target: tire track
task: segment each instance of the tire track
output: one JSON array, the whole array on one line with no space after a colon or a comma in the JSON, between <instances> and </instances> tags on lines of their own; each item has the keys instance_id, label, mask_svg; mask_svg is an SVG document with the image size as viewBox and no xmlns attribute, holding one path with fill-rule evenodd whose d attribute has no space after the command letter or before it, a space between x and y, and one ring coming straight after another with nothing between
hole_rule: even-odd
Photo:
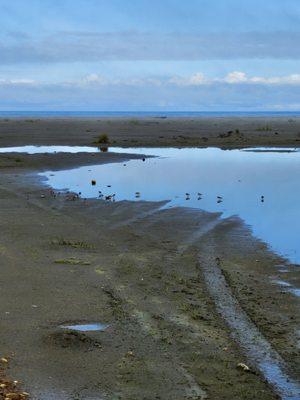
<instances>
[{"instance_id":1,"label":"tire track","mask_svg":"<svg viewBox=\"0 0 300 400\"><path fill-rule=\"evenodd\" d=\"M223 274L216 261L217 255L215 252L216 245L213 239L213 231L219 224L224 222L224 219L217 218L193 233L183 244L178 247L179 254L183 253L191 246L196 244L201 239L205 239L204 251L198 254L198 258L208 291L214 302L218 313L219 313L229 327L233 338L241 347L252 365L258 369L267 382L271 385L282 400L300 400L300 384L289 377L284 361L259 330L243 309L234 295Z\"/></svg>"}]
</instances>

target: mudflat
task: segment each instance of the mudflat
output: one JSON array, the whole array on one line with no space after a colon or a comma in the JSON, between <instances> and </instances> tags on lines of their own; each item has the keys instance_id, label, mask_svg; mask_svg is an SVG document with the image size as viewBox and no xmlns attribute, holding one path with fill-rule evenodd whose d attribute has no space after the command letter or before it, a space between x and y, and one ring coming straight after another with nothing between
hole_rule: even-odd
<instances>
[{"instance_id":1,"label":"mudflat","mask_svg":"<svg viewBox=\"0 0 300 400\"><path fill-rule=\"evenodd\" d=\"M271 278L277 279L275 265L289 266L291 276L297 277L297 268L270 251L266 245L251 235L250 229L237 217L222 219L220 214L182 208L160 209L161 203L123 201L114 203L97 200L86 200L65 192L58 193L45 186L37 172L74 166L123 161L143 156L110 153L46 154L13 154L0 154L0 256L1 274L0 311L1 315L0 348L3 382L8 379L20 381L19 392L27 391L33 399L164 399L266 399L287 398L289 389L296 400L300 370L298 341L299 321L299 298L273 284ZM300 119L247 118L183 120L149 119L85 120L0 120L0 147L33 144L91 145L100 134L107 133L111 146L218 146L239 147L260 145L271 146L296 146L300 138ZM96 331L75 331L65 326L97 323L105 325L105 329ZM274 385L262 365L265 359L280 385Z\"/></svg>"},{"instance_id":2,"label":"mudflat","mask_svg":"<svg viewBox=\"0 0 300 400\"><path fill-rule=\"evenodd\" d=\"M93 143L99 135L104 133L108 135L110 144L114 146L130 147L139 146L151 146L158 147L162 146L185 147L193 146L202 147L208 146L231 147L262 146L297 146L300 142L300 117L242 117L160 118L103 118L99 119L95 118L83 119L79 118L7 119L0 119L0 146L12 146L30 144L43 145L41 144L84 145Z\"/></svg>"}]
</instances>

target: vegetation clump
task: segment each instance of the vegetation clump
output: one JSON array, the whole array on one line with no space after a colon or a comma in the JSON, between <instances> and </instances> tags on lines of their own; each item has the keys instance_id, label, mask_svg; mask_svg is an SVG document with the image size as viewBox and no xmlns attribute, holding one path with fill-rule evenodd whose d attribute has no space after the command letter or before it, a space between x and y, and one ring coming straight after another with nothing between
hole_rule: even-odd
<instances>
[{"instance_id":1,"label":"vegetation clump","mask_svg":"<svg viewBox=\"0 0 300 400\"><path fill-rule=\"evenodd\" d=\"M88 261L86 261L74 258L75 257L70 257L72 258L64 259L58 259L54 261L54 263L59 264L77 265L88 265L92 264Z\"/></svg>"},{"instance_id":2,"label":"vegetation clump","mask_svg":"<svg viewBox=\"0 0 300 400\"><path fill-rule=\"evenodd\" d=\"M131 119L130 121L129 119L129 124L134 125L136 126L140 124L140 121L136 119Z\"/></svg>"},{"instance_id":3,"label":"vegetation clump","mask_svg":"<svg viewBox=\"0 0 300 400\"><path fill-rule=\"evenodd\" d=\"M100 135L97 139L96 143L99 144L108 144L109 142L109 138L107 134L104 133Z\"/></svg>"},{"instance_id":4,"label":"vegetation clump","mask_svg":"<svg viewBox=\"0 0 300 400\"><path fill-rule=\"evenodd\" d=\"M259 131L272 131L272 129L269 125L265 125L267 126L260 127L255 130Z\"/></svg>"},{"instance_id":5,"label":"vegetation clump","mask_svg":"<svg viewBox=\"0 0 300 400\"><path fill-rule=\"evenodd\" d=\"M82 241L71 240L60 238L62 239L56 239L52 240L52 244L56 245L65 246L69 246L74 248L89 249L93 249L94 247L94 246L86 242Z\"/></svg>"}]
</instances>

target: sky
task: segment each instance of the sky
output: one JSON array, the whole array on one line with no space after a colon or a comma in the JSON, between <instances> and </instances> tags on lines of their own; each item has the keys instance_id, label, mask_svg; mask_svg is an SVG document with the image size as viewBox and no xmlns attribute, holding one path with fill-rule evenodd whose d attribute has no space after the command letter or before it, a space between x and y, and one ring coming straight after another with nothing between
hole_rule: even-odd
<instances>
[{"instance_id":1,"label":"sky","mask_svg":"<svg viewBox=\"0 0 300 400\"><path fill-rule=\"evenodd\" d=\"M0 0L0 110L27 110L140 111L300 111L300 0L292 0L152 0Z\"/></svg>"}]
</instances>

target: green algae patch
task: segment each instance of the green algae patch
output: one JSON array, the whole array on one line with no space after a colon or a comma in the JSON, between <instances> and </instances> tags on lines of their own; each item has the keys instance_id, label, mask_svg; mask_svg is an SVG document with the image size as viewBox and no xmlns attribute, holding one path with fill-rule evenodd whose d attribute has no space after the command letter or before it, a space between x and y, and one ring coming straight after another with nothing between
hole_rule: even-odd
<instances>
[{"instance_id":1,"label":"green algae patch","mask_svg":"<svg viewBox=\"0 0 300 400\"><path fill-rule=\"evenodd\" d=\"M88 261L81 260L76 258L68 258L66 259L58 259L53 262L56 264L74 265L88 265L92 264Z\"/></svg>"}]
</instances>

